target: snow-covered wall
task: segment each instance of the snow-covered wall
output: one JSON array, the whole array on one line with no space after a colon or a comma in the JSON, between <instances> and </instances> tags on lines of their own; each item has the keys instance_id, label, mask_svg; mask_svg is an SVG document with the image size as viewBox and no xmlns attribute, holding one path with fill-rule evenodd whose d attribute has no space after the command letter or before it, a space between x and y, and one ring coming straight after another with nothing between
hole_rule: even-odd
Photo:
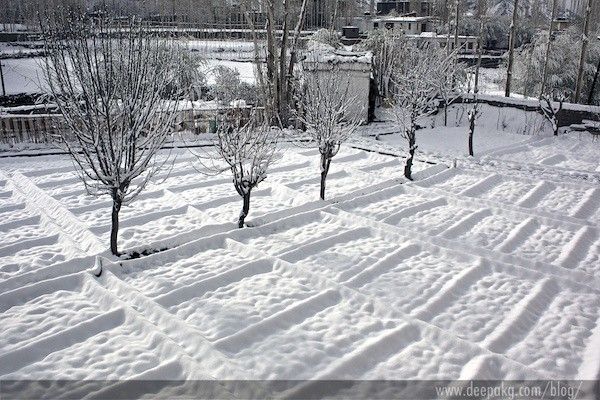
<instances>
[{"instance_id":1,"label":"snow-covered wall","mask_svg":"<svg viewBox=\"0 0 600 400\"><path fill-rule=\"evenodd\" d=\"M600 119L600 107L596 106L570 103L563 103L562 110L557 114L558 118L558 125L562 127L574 124L579 124L584 120L596 120ZM536 99L528 99L488 95L478 95L478 102L489 104L498 107L510 107L528 111L537 111L541 112L539 101ZM473 94L462 96L462 101L473 99ZM552 105L556 106L558 105L555 101Z\"/></svg>"}]
</instances>

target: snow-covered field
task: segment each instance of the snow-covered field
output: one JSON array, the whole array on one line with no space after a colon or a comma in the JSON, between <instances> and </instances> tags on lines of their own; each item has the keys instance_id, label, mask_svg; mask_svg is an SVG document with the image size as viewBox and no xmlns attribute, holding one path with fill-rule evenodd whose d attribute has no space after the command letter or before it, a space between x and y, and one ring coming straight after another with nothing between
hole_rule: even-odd
<instances>
[{"instance_id":1,"label":"snow-covered field","mask_svg":"<svg viewBox=\"0 0 600 400\"><path fill-rule=\"evenodd\" d=\"M404 182L401 159L347 147L334 159L328 181L328 202L318 201L318 160L316 151L289 147L265 182L254 193L248 222L251 228L234 229L241 203L228 176L206 177L194 170L190 153L179 152L171 174L150 186L121 216L120 246L125 249L170 248L150 256L124 261L107 257L110 202L87 197L66 156L1 159L0 173L0 379L542 379L599 379L600 373L600 144L575 136L521 138L508 145L503 142L476 159L459 158L456 168L417 162L416 182Z\"/></svg>"},{"instance_id":2,"label":"snow-covered field","mask_svg":"<svg viewBox=\"0 0 600 400\"><path fill-rule=\"evenodd\" d=\"M2 60L2 64L7 94L30 93L37 93L44 92L46 88L44 80L44 60L40 57L33 57L29 58L8 58ZM227 50L227 47L224 52L202 53L206 58L203 69L206 73L209 85L215 82L212 72L216 66L221 65L237 70L240 74L240 79L245 82L254 83L254 63L247 61L250 57L245 53L241 51L246 49L241 42L241 50ZM224 46L227 42L199 42L193 44L192 48L205 52L207 47L213 49L217 46ZM0 52L17 51L13 48L3 49L0 46ZM21 48L16 48L20 51L28 51ZM209 47L208 44L214 44Z\"/></svg>"}]
</instances>

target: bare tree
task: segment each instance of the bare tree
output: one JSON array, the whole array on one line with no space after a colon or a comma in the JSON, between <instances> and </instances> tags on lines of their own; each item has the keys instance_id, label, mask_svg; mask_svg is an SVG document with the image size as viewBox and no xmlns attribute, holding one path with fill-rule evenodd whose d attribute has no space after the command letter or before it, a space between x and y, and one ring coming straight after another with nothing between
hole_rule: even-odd
<instances>
[{"instance_id":1,"label":"bare tree","mask_svg":"<svg viewBox=\"0 0 600 400\"><path fill-rule=\"evenodd\" d=\"M170 135L177 107L176 101L165 101L162 97L173 83L176 60L170 41L150 36L141 25L132 20L126 27L110 26L106 20L91 22L75 16L47 23L44 30L45 48L47 54L45 76L53 100L58 105L70 133L62 133L59 139L71 156L88 193L97 196L107 194L112 198L112 225L110 239L110 251L118 256L117 239L121 206L131 202L145 187L161 165L154 156Z\"/></svg>"},{"instance_id":2,"label":"bare tree","mask_svg":"<svg viewBox=\"0 0 600 400\"><path fill-rule=\"evenodd\" d=\"M244 222L249 213L251 193L252 189L267 178L268 169L277 156L277 144L280 133L279 129L270 127L265 123L258 122L258 118L253 114L248 122L244 123L241 112L236 111L231 122L223 125L218 129L215 147L219 160L223 160L233 176L233 182L236 192L243 198L243 206L238 219L238 228L244 227Z\"/></svg>"},{"instance_id":3,"label":"bare tree","mask_svg":"<svg viewBox=\"0 0 600 400\"><path fill-rule=\"evenodd\" d=\"M477 47L477 60L475 69L474 90L473 106L468 114L469 127L468 136L468 150L470 156L474 156L474 148L473 141L475 130L475 124L479 111L480 106L479 103L479 78L482 59L483 47L483 36L485 25L485 16L487 12L487 4L486 0L479 0L478 5L479 29Z\"/></svg>"},{"instance_id":4,"label":"bare tree","mask_svg":"<svg viewBox=\"0 0 600 400\"><path fill-rule=\"evenodd\" d=\"M417 122L418 118L435 109L440 87L439 80L445 77L452 68L454 63L452 57L447 55L445 51L436 46L430 46L426 44L419 46L413 42L406 42L400 51L400 61L393 76L394 96L392 100L391 114L396 123L401 130L402 137L408 141L408 155L403 173L407 179L412 180L412 166L417 147L416 140Z\"/></svg>"},{"instance_id":5,"label":"bare tree","mask_svg":"<svg viewBox=\"0 0 600 400\"><path fill-rule=\"evenodd\" d=\"M451 63L447 65L446 73L440 75L437 80L439 87L439 96L442 101L444 116L444 126L447 126L448 118L448 107L459 98L460 98L465 91L466 73L466 66L458 61L458 49L456 49L449 54Z\"/></svg>"},{"instance_id":6,"label":"bare tree","mask_svg":"<svg viewBox=\"0 0 600 400\"><path fill-rule=\"evenodd\" d=\"M258 40L255 25L249 14L249 5L247 0L240 4L246 16L246 20L250 24L253 35L257 65L258 83L261 90L266 112L272 123L279 123L286 124L290 115L290 104L293 99L293 93L294 67L297 61L297 50L303 25L304 25L307 9L308 0L302 0L299 10L294 14L291 0L284 0L280 2L273 0L266 0L263 4L266 20L266 58L264 76L262 64L258 59L261 44ZM296 16L296 23L291 39L289 34L294 15ZM281 20L281 34L279 34L277 24Z\"/></svg>"},{"instance_id":7,"label":"bare tree","mask_svg":"<svg viewBox=\"0 0 600 400\"><path fill-rule=\"evenodd\" d=\"M313 145L318 148L320 155L320 169L321 173L320 188L320 199L325 200L326 180L332 160L338 152L342 144L352 136L363 121L364 110L358 104L357 100L358 96L353 92L352 79L349 73L344 71L338 65L333 65L327 70L320 70L317 62L308 62L303 64L304 76L304 82L303 89L299 90L298 101L300 110L297 114L297 118L305 125L306 130L305 134Z\"/></svg>"}]
</instances>

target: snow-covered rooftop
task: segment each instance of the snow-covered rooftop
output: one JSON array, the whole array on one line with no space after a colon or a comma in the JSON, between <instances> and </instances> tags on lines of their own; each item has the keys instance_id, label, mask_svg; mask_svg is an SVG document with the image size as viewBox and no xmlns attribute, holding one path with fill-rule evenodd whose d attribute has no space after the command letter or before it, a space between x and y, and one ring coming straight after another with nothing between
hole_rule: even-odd
<instances>
[{"instance_id":1,"label":"snow-covered rooftop","mask_svg":"<svg viewBox=\"0 0 600 400\"><path fill-rule=\"evenodd\" d=\"M426 21L431 20L431 17L427 16L420 17L406 16L399 16L397 17L386 17L373 19L372 21L377 22L400 22L398 23L405 22L422 22Z\"/></svg>"},{"instance_id":2,"label":"snow-covered rooftop","mask_svg":"<svg viewBox=\"0 0 600 400\"><path fill-rule=\"evenodd\" d=\"M306 62L311 63L336 64L361 64L370 65L372 61L372 53L368 51L357 52L343 48L337 49L329 45L310 40L308 46L308 51L304 53Z\"/></svg>"}]
</instances>

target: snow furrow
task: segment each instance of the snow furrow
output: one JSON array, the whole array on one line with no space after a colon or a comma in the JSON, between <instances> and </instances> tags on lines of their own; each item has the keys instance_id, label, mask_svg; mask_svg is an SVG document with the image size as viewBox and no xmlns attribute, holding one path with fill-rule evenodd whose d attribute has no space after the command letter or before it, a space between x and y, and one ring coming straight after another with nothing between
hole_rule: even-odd
<instances>
[{"instance_id":1,"label":"snow furrow","mask_svg":"<svg viewBox=\"0 0 600 400\"><path fill-rule=\"evenodd\" d=\"M575 234L568 244L563 247L562 250L555 263L564 267L565 268L575 268L583 263L594 242L599 239L598 230L587 226L579 229Z\"/></svg>"},{"instance_id":2,"label":"snow furrow","mask_svg":"<svg viewBox=\"0 0 600 400\"><path fill-rule=\"evenodd\" d=\"M85 252L89 254L93 254L101 252L105 248L100 243L97 237L92 233L71 213L67 210L56 200L42 191L23 175L18 172L14 172L10 177L11 181L15 188L23 193L23 197L30 208L35 210L46 217L55 225L61 234L65 234Z\"/></svg>"},{"instance_id":3,"label":"snow furrow","mask_svg":"<svg viewBox=\"0 0 600 400\"><path fill-rule=\"evenodd\" d=\"M560 291L556 283L551 277L543 280L536 285L529 294L516 305L511 312L495 330L482 342L482 346L487 348L496 353L504 353L508 348L522 340L532 328L551 302L553 297Z\"/></svg>"},{"instance_id":4,"label":"snow furrow","mask_svg":"<svg viewBox=\"0 0 600 400\"><path fill-rule=\"evenodd\" d=\"M204 293L254 275L259 274L263 274L272 271L273 265L266 260L257 260L245 264L239 267L215 276L205 279L190 285L177 288L172 291L160 296L155 299L157 303L166 308L179 304L193 297L199 296Z\"/></svg>"},{"instance_id":5,"label":"snow furrow","mask_svg":"<svg viewBox=\"0 0 600 400\"><path fill-rule=\"evenodd\" d=\"M55 334L48 336L14 350L6 352L0 355L0 375L5 375L14 372L39 360L50 354L69 347L75 344L85 340L99 333L115 328L124 323L125 319L124 309L117 309L80 323Z\"/></svg>"},{"instance_id":6,"label":"snow furrow","mask_svg":"<svg viewBox=\"0 0 600 400\"><path fill-rule=\"evenodd\" d=\"M323 310L336 304L340 301L340 294L334 290L329 290L294 304L290 307L268 317L232 335L223 338L214 342L215 346L221 350L230 354L234 354L249 346L255 341L264 339L280 330L284 330L299 324L306 319L313 316L318 312Z\"/></svg>"},{"instance_id":7,"label":"snow furrow","mask_svg":"<svg viewBox=\"0 0 600 400\"><path fill-rule=\"evenodd\" d=\"M442 206L447 205L446 199L440 198L435 198L437 199L428 201L412 206L407 207L397 212L390 215L382 220L382 222L387 224L394 225L398 224L403 218L410 217L416 213L426 211Z\"/></svg>"}]
</instances>

